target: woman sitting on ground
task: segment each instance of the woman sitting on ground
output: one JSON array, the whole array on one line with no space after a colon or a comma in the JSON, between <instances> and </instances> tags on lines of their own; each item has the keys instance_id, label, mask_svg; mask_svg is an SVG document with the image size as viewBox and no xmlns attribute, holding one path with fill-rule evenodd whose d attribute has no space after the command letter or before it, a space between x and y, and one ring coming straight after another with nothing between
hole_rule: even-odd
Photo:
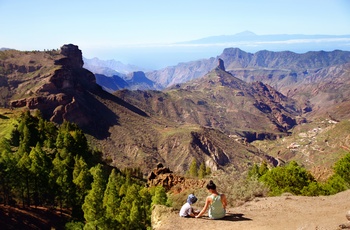
<instances>
[{"instance_id":1,"label":"woman sitting on ground","mask_svg":"<svg viewBox=\"0 0 350 230\"><path fill-rule=\"evenodd\" d=\"M220 219L224 217L226 213L227 200L225 195L223 194L219 194L216 189L216 186L212 180L209 182L206 187L211 194L211 195L206 198L205 206L203 208L200 213L196 216L195 217L197 218L202 216L206 211L209 208L208 214L210 219Z\"/></svg>"}]
</instances>

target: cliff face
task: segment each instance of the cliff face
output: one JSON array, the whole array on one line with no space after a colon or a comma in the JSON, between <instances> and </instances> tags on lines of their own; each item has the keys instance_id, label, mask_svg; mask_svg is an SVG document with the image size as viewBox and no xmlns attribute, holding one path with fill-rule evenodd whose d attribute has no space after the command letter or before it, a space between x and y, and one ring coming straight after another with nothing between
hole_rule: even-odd
<instances>
[{"instance_id":1,"label":"cliff face","mask_svg":"<svg viewBox=\"0 0 350 230\"><path fill-rule=\"evenodd\" d=\"M91 72L83 68L82 52L74 45L71 44L62 46L59 51L36 52L31 52L18 54L13 51L15 55L19 55L15 62L22 59L22 65L12 64L11 59L5 59L2 63L8 73L7 78L7 87L12 91L13 95L9 95L10 100L9 105L13 108L25 107L29 109L39 109L45 117L57 123L61 123L65 120L69 120L82 126L86 125L91 121L88 102L86 100L84 95L88 91L94 90L97 87L95 77ZM28 79L28 73L31 73L34 77Z\"/></svg>"}]
</instances>

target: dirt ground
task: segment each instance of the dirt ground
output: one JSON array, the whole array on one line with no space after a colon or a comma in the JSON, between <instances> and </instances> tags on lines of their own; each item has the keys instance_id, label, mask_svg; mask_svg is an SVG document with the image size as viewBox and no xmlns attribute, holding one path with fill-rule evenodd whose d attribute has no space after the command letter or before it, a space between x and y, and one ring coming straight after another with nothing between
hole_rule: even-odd
<instances>
[{"instance_id":1,"label":"dirt ground","mask_svg":"<svg viewBox=\"0 0 350 230\"><path fill-rule=\"evenodd\" d=\"M331 230L340 229L338 225L348 223L346 215L350 208L350 189L332 196L309 197L297 196L290 196L286 195L278 197L257 198L238 207L229 208L226 217L221 220L211 220L206 216L198 219L194 218L181 218L178 214L178 210L171 209L163 207L156 207L152 216L152 225L154 230L180 230L197 229L204 230L209 229L232 230L236 229L261 230L272 230L276 229L281 230ZM194 207L200 210L201 207Z\"/></svg>"}]
</instances>

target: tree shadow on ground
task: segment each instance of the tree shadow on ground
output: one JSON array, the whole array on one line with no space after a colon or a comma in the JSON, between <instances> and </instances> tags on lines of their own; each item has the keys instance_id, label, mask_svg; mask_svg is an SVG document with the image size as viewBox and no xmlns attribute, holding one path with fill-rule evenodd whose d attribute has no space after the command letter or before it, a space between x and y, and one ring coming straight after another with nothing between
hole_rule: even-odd
<instances>
[{"instance_id":1,"label":"tree shadow on ground","mask_svg":"<svg viewBox=\"0 0 350 230\"><path fill-rule=\"evenodd\" d=\"M0 114L0 119L10 119L10 118L4 115Z\"/></svg>"},{"instance_id":2,"label":"tree shadow on ground","mask_svg":"<svg viewBox=\"0 0 350 230\"><path fill-rule=\"evenodd\" d=\"M21 208L6 206L0 204L0 229L3 230L26 229L24 230L53 229L65 229L65 224L71 217L65 213L61 214L59 211L41 207L33 208L35 207L25 208L26 209Z\"/></svg>"}]
</instances>

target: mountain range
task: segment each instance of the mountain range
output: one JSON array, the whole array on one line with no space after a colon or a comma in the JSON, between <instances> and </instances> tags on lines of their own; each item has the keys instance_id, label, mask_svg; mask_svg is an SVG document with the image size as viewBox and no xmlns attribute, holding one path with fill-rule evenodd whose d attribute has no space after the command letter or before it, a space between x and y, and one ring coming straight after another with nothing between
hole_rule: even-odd
<instances>
[{"instance_id":1,"label":"mountain range","mask_svg":"<svg viewBox=\"0 0 350 230\"><path fill-rule=\"evenodd\" d=\"M320 35L290 34L275 34L259 35L249 31L245 31L240 33L200 38L195 40L166 44L155 44L141 45L133 47L122 47L110 48L100 51L99 57L107 57L122 61L125 63L131 63L135 65L153 70L157 70L162 69L168 66L174 66L180 63L192 61L210 57L214 57L222 52L225 48L232 47L236 47L247 52L254 53L263 50L267 50L276 52L287 51L298 53L305 53L309 51L330 51L337 50L350 51L350 35Z\"/></svg>"},{"instance_id":2,"label":"mountain range","mask_svg":"<svg viewBox=\"0 0 350 230\"><path fill-rule=\"evenodd\" d=\"M312 51L300 54L288 51L276 52L264 50L253 53L249 53L237 48L226 48L219 56L215 57L188 62L145 73L145 77L142 73L138 72L144 78L135 79L131 82L120 85L122 80L126 81L126 76L123 78L116 75L110 78L100 75L96 75L97 82L105 88L112 88L110 92L124 88L135 90L136 89L146 90L150 89L161 90L179 84L187 82L205 75L217 65L218 59L222 59L225 63L226 70L236 77L244 81L249 82L260 81L271 86L278 91L299 101L304 104L304 109L309 110L311 105L314 111L323 110L329 108L337 101L335 104L348 97L349 93L347 87L349 83L345 69L349 68L348 64L350 60L350 52L337 50L328 52L324 51ZM334 92L327 90L327 86L341 88ZM101 82L107 79L112 80L105 84ZM316 90L315 82L319 86ZM336 75L337 80L334 80L334 75Z\"/></svg>"},{"instance_id":3,"label":"mountain range","mask_svg":"<svg viewBox=\"0 0 350 230\"><path fill-rule=\"evenodd\" d=\"M209 167L214 171L218 169L244 171L254 163L266 161L273 165L280 164L285 159L294 159L289 153L282 159L277 153L256 146L253 142L284 140L290 137L294 130L317 119L328 119L335 122L349 120L349 52L344 51L296 53L263 51L248 53L236 48L228 48L218 57L181 64L158 71L144 72L137 71L123 77L126 84L146 84L151 88L147 90L135 90L123 89L110 93L102 88L114 90L107 81L101 86L96 83L101 78L83 67L82 53L77 46L70 44L62 46L60 50L46 51L24 51L8 50L0 52L0 85L1 93L0 104L9 114L25 109L40 110L44 117L59 124L66 120L77 123L87 134L90 142L103 152L103 158L110 164L120 168L129 167L140 167L144 173L149 172L159 161L176 172L183 173L187 170L193 158ZM334 161L340 157L339 153L331 157L330 161ZM340 144L333 144L334 148L338 148ZM153 90L160 86L162 90ZM114 78L105 76L107 80ZM282 148L281 153L288 150Z\"/></svg>"}]
</instances>

